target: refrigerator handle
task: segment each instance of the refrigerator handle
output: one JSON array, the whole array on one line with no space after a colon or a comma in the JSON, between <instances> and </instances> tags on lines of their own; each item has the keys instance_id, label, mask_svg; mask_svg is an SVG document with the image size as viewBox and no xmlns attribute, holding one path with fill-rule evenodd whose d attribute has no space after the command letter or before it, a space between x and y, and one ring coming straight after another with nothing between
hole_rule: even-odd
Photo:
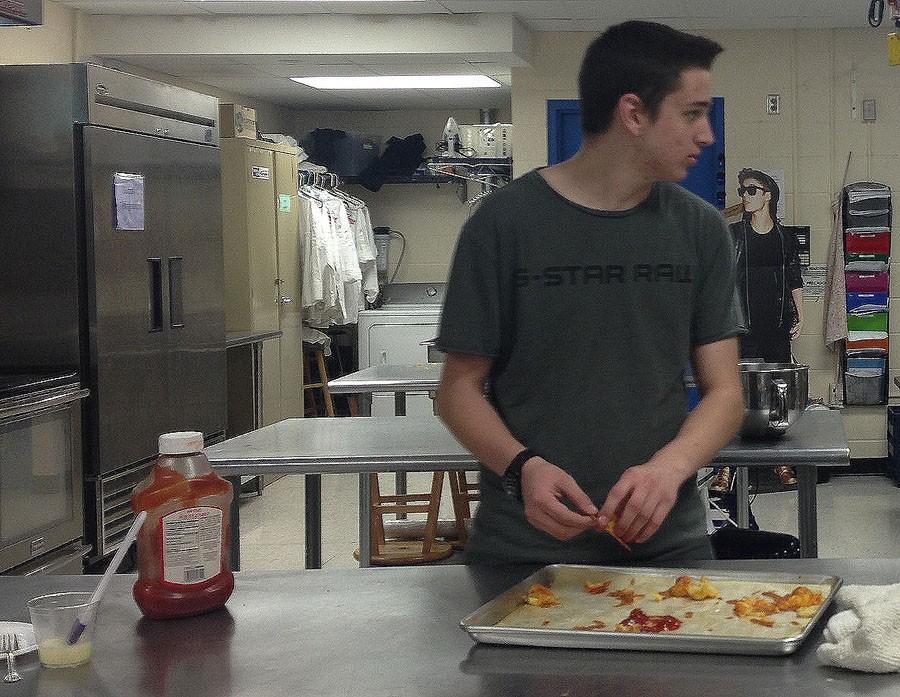
<instances>
[{"instance_id":1,"label":"refrigerator handle","mask_svg":"<svg viewBox=\"0 0 900 697\"><path fill-rule=\"evenodd\" d=\"M162 258L148 258L148 265L149 295L149 315L148 330L150 333L163 331L162 284Z\"/></svg>"},{"instance_id":2,"label":"refrigerator handle","mask_svg":"<svg viewBox=\"0 0 900 697\"><path fill-rule=\"evenodd\" d=\"M183 257L169 257L168 261L169 273L169 280L170 326L173 328L179 328L184 327L183 306L183 290L182 277Z\"/></svg>"}]
</instances>

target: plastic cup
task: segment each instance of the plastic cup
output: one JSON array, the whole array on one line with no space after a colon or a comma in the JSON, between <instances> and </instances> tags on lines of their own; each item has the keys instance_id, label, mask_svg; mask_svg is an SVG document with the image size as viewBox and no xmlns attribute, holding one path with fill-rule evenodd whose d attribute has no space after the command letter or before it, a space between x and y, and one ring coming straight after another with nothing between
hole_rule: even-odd
<instances>
[{"instance_id":1,"label":"plastic cup","mask_svg":"<svg viewBox=\"0 0 900 697\"><path fill-rule=\"evenodd\" d=\"M75 621L83 611L90 607L95 613L97 603L90 603L91 592L64 592L40 596L27 602L36 640L40 662L47 668L58 668L73 667L88 662L91 657L95 618L90 621L75 644L69 646L67 639Z\"/></svg>"}]
</instances>

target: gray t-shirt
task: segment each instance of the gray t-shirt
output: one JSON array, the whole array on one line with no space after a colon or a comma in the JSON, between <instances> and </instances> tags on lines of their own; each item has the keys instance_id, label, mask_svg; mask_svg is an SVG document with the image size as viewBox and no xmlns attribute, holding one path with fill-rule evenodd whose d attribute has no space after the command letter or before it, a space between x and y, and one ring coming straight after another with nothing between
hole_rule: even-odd
<instances>
[{"instance_id":1,"label":"gray t-shirt","mask_svg":"<svg viewBox=\"0 0 900 697\"><path fill-rule=\"evenodd\" d=\"M450 276L437 344L444 351L493 357L489 397L510 430L520 441L571 474L598 506L627 467L643 463L676 435L688 412L682 374L694 347L740 334L734 297L733 247L723 218L714 208L675 184L656 184L646 200L630 211L601 212L572 203L551 188L535 170L487 198L462 229ZM499 477L482 468L480 504L467 550L469 561L483 563L597 563L675 558L707 558L712 554L705 534L705 515L692 477L682 488L673 511L655 536L628 555L610 536L589 532L563 543L532 527L524 518L522 505L503 494Z\"/></svg>"}]
</instances>

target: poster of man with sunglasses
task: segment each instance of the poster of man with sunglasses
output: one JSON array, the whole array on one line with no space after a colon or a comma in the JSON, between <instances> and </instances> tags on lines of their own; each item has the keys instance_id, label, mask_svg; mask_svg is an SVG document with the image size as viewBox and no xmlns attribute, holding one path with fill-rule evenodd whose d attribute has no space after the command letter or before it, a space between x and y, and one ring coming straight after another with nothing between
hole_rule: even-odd
<instances>
[{"instance_id":1,"label":"poster of man with sunglasses","mask_svg":"<svg viewBox=\"0 0 900 697\"><path fill-rule=\"evenodd\" d=\"M774 177L760 170L745 167L738 174L738 192L743 206L742 219L729 226L735 244L738 292L748 332L741 337L741 358L760 358L767 362L792 363L791 341L799 337L803 322L803 285L797 238L793 231L780 224L778 213L780 189ZM774 470L782 486L796 486L797 480L793 468L781 466ZM730 468L721 468L711 486L714 491L726 490L730 484Z\"/></svg>"}]
</instances>

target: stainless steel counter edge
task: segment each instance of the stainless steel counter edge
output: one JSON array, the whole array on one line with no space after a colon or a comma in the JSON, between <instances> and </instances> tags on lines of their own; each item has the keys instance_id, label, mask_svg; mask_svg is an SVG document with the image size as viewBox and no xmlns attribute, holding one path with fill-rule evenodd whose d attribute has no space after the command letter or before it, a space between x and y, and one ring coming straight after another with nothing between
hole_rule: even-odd
<instances>
[{"instance_id":1,"label":"stainless steel counter edge","mask_svg":"<svg viewBox=\"0 0 900 697\"><path fill-rule=\"evenodd\" d=\"M226 332L226 337L225 342L226 348L230 348L262 342L271 339L282 337L282 330L267 331L253 333L237 332Z\"/></svg>"}]
</instances>

